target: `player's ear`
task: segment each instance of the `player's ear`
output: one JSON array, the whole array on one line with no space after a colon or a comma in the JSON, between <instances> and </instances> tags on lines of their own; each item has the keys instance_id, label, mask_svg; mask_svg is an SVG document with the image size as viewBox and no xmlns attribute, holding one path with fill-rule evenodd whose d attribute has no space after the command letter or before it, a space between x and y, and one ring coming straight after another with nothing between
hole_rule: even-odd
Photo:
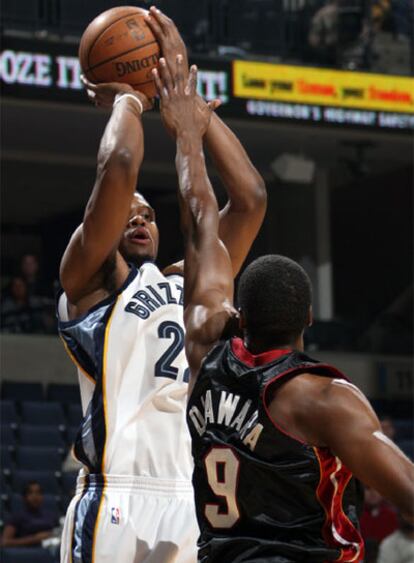
<instances>
[{"instance_id":1,"label":"player's ear","mask_svg":"<svg viewBox=\"0 0 414 563\"><path fill-rule=\"evenodd\" d=\"M308 327L312 326L313 322L313 310L312 305L310 305L308 311L306 322L306 326Z\"/></svg>"}]
</instances>

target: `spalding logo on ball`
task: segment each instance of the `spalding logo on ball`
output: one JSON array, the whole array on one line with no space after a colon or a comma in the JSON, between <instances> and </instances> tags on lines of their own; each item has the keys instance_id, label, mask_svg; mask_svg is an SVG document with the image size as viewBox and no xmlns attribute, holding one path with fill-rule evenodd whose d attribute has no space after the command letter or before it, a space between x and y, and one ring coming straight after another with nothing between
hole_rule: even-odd
<instances>
[{"instance_id":1,"label":"spalding logo on ball","mask_svg":"<svg viewBox=\"0 0 414 563\"><path fill-rule=\"evenodd\" d=\"M82 36L79 48L79 57L82 70L87 79L93 83L114 82L128 83L135 89L142 92L151 98L157 95L151 72L153 68L157 67L160 55L160 48L151 30L147 25L144 19L148 12L143 9L132 6L124 6L110 9L97 16L88 26Z\"/></svg>"}]
</instances>

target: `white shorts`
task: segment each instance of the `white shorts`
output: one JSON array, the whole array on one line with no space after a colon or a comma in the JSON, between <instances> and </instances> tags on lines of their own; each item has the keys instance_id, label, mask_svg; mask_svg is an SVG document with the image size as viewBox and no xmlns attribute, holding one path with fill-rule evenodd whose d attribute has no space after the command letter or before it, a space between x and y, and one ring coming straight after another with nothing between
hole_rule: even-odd
<instances>
[{"instance_id":1,"label":"white shorts","mask_svg":"<svg viewBox=\"0 0 414 563\"><path fill-rule=\"evenodd\" d=\"M195 563L197 559L197 541L199 534L195 511L191 482L139 477L98 475L88 475L78 478L76 494L68 507L62 536L61 551L61 563Z\"/></svg>"}]
</instances>

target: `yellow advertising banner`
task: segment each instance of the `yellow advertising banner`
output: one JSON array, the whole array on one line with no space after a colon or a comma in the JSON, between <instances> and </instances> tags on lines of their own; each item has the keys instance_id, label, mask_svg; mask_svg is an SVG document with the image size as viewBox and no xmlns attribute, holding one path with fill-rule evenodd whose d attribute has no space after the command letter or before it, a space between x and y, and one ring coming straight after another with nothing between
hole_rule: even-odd
<instances>
[{"instance_id":1,"label":"yellow advertising banner","mask_svg":"<svg viewBox=\"0 0 414 563\"><path fill-rule=\"evenodd\" d=\"M235 60L233 64L233 88L235 97L327 106L336 106L344 108L354 108L394 112L414 113L414 79L403 77L335 70L271 64Z\"/></svg>"}]
</instances>

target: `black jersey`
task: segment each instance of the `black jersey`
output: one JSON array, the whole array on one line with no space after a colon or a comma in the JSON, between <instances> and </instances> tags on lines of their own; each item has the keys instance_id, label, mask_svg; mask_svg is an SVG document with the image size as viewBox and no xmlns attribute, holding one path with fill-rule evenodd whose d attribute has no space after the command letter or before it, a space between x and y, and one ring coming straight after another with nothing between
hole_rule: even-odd
<instances>
[{"instance_id":1,"label":"black jersey","mask_svg":"<svg viewBox=\"0 0 414 563\"><path fill-rule=\"evenodd\" d=\"M288 350L274 350L255 356L249 353L240 339L236 338L214 347L204 361L188 404L187 419L192 438L192 449L195 465L193 477L197 515L201 533L199 540L199 561L203 563L238 563L357 562L363 560L363 542L358 530L358 514L361 499L359 489L351 473L329 449L312 447L289 435L273 423L266 409L276 387L288 379L304 372L346 379L336 368L318 362L301 353Z\"/></svg>"}]
</instances>

